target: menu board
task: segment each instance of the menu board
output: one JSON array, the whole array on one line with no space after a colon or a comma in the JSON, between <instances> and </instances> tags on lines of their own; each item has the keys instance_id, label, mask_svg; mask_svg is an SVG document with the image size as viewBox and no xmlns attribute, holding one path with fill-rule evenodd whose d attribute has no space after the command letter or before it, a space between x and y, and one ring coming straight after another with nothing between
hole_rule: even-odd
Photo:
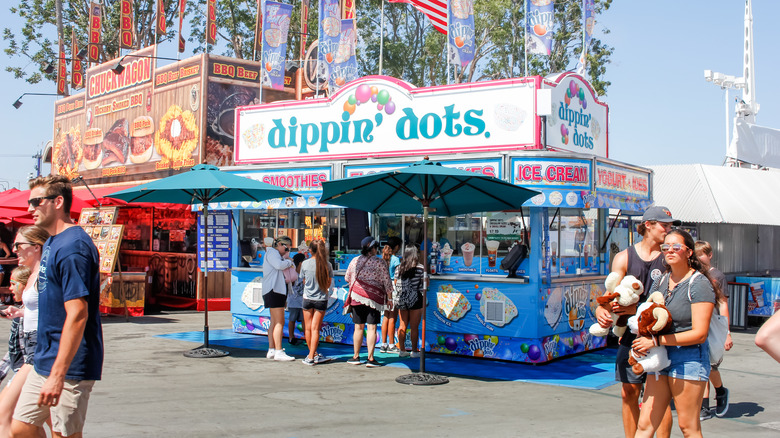
<instances>
[{"instance_id":1,"label":"menu board","mask_svg":"<svg viewBox=\"0 0 780 438\"><path fill-rule=\"evenodd\" d=\"M231 255L232 229L231 225L232 219L232 213L229 211L208 212L208 271L227 271L231 269ZM206 250L205 246L206 238L204 234L204 217L202 212L198 212L198 225L197 229L198 241L198 251L197 256L199 269L204 272L206 268Z\"/></svg>"},{"instance_id":2,"label":"menu board","mask_svg":"<svg viewBox=\"0 0 780 438\"><path fill-rule=\"evenodd\" d=\"M100 272L103 274L111 274L114 270L124 229L124 225L115 224L116 218L116 207L102 207L100 208L88 208L82 209L79 220L79 224L92 239L98 250L100 258Z\"/></svg>"}]
</instances>

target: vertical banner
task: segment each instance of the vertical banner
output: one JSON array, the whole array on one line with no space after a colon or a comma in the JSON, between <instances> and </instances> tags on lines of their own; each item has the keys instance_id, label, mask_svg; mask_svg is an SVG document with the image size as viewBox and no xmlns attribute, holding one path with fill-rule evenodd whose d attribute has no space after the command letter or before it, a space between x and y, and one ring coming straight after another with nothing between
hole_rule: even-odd
<instances>
[{"instance_id":1,"label":"vertical banner","mask_svg":"<svg viewBox=\"0 0 780 438\"><path fill-rule=\"evenodd\" d=\"M263 86L270 86L275 89L280 90L284 89L285 64L287 40L291 14L292 12L292 5L270 1L266 1L263 34L263 50L262 54L263 70L263 78L262 82Z\"/></svg>"},{"instance_id":2,"label":"vertical banner","mask_svg":"<svg viewBox=\"0 0 780 438\"><path fill-rule=\"evenodd\" d=\"M88 62L98 62L100 49L99 46L101 43L101 25L102 17L101 4L92 2L90 5L88 51Z\"/></svg>"},{"instance_id":3,"label":"vertical banner","mask_svg":"<svg viewBox=\"0 0 780 438\"><path fill-rule=\"evenodd\" d=\"M544 55L550 55L551 51L553 36L552 30L554 15L554 4L553 0L526 0L527 4L526 50L528 53Z\"/></svg>"},{"instance_id":4,"label":"vertical banner","mask_svg":"<svg viewBox=\"0 0 780 438\"><path fill-rule=\"evenodd\" d=\"M156 9L156 20L155 33L158 35L165 35L167 32L166 14L165 5L165 0L157 0Z\"/></svg>"},{"instance_id":5,"label":"vertical banner","mask_svg":"<svg viewBox=\"0 0 780 438\"><path fill-rule=\"evenodd\" d=\"M67 79L67 63L64 48L64 43L61 37L59 40L59 56L57 80L57 94L68 96Z\"/></svg>"},{"instance_id":6,"label":"vertical banner","mask_svg":"<svg viewBox=\"0 0 780 438\"><path fill-rule=\"evenodd\" d=\"M329 78L329 83L328 87L330 95L336 92L347 83L353 80L357 79L357 66L355 53L356 39L356 34L354 20L341 20L341 32L339 38L338 47L333 62L333 66Z\"/></svg>"},{"instance_id":7,"label":"vertical banner","mask_svg":"<svg viewBox=\"0 0 780 438\"><path fill-rule=\"evenodd\" d=\"M576 70L578 74L585 76L587 69L587 57L588 49L593 32L594 22L594 0L583 0L583 4L582 8L583 12L583 21L582 25L583 37L583 46L581 55L578 61Z\"/></svg>"},{"instance_id":8,"label":"vertical banner","mask_svg":"<svg viewBox=\"0 0 780 438\"><path fill-rule=\"evenodd\" d=\"M301 44L300 45L300 58L302 61L305 57L306 51L306 47L308 31L308 23L307 23L310 4L309 0L302 0L301 8L300 37Z\"/></svg>"},{"instance_id":9,"label":"vertical banner","mask_svg":"<svg viewBox=\"0 0 780 438\"><path fill-rule=\"evenodd\" d=\"M119 34L120 44L120 48L127 49L132 49L134 40L133 11L133 4L132 0L121 0L120 5L120 30Z\"/></svg>"},{"instance_id":10,"label":"vertical banner","mask_svg":"<svg viewBox=\"0 0 780 438\"><path fill-rule=\"evenodd\" d=\"M79 50L75 34L75 30L72 30L71 50L72 62L71 89L78 89L83 88L84 84L84 74L82 61L77 56Z\"/></svg>"},{"instance_id":11,"label":"vertical banner","mask_svg":"<svg viewBox=\"0 0 780 438\"><path fill-rule=\"evenodd\" d=\"M186 5L186 0L179 0L179 31L178 48L178 52L182 54L185 50L186 43L182 33L183 24L184 12Z\"/></svg>"},{"instance_id":12,"label":"vertical banner","mask_svg":"<svg viewBox=\"0 0 780 438\"><path fill-rule=\"evenodd\" d=\"M342 12L341 19L355 19L355 0L341 0L341 6L340 7Z\"/></svg>"},{"instance_id":13,"label":"vertical banner","mask_svg":"<svg viewBox=\"0 0 780 438\"><path fill-rule=\"evenodd\" d=\"M473 60L475 47L474 32L473 0L450 0L448 43L449 63L464 67Z\"/></svg>"},{"instance_id":14,"label":"vertical banner","mask_svg":"<svg viewBox=\"0 0 780 438\"><path fill-rule=\"evenodd\" d=\"M206 36L206 40L207 44L215 44L216 42L217 31L216 20L216 0L207 0L207 19Z\"/></svg>"},{"instance_id":15,"label":"vertical banner","mask_svg":"<svg viewBox=\"0 0 780 438\"><path fill-rule=\"evenodd\" d=\"M262 0L257 0L257 9L255 30L254 51L256 53L262 53L263 43L263 7ZM255 60L253 57L253 61Z\"/></svg>"},{"instance_id":16,"label":"vertical banner","mask_svg":"<svg viewBox=\"0 0 780 438\"><path fill-rule=\"evenodd\" d=\"M335 56L339 49L339 43L341 32L340 8L338 0L319 0L319 20L318 65L318 69L324 80L330 82L330 78L334 65Z\"/></svg>"}]
</instances>

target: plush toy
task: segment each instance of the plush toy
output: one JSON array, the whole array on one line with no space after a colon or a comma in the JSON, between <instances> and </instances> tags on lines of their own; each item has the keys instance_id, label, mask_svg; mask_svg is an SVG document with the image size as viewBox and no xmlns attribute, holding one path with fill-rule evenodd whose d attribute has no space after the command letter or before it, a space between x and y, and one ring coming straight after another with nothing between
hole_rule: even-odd
<instances>
[{"instance_id":1,"label":"plush toy","mask_svg":"<svg viewBox=\"0 0 780 438\"><path fill-rule=\"evenodd\" d=\"M608 275L605 281L606 289L608 293L602 296L597 298L598 304L610 312L614 327L612 331L616 336L621 337L625 332L629 315L618 315L612 312L612 302L616 303L622 306L629 306L638 302L644 290L643 284L633 276L629 275L621 278L619 273L613 272ZM598 322L589 327L589 333L595 336L603 337L609 333L609 328L601 327Z\"/></svg>"},{"instance_id":2,"label":"plush toy","mask_svg":"<svg viewBox=\"0 0 780 438\"><path fill-rule=\"evenodd\" d=\"M659 292L654 292L649 297L647 301L639 306L637 314L629 318L628 326L632 333L642 336L650 337L665 333L672 327L672 319L668 310L664 305L663 295ZM671 363L668 358L666 348L662 346L657 346L649 349L646 355L642 357L636 356L632 349L628 362L635 374L640 375L646 372L657 372L667 367Z\"/></svg>"}]
</instances>

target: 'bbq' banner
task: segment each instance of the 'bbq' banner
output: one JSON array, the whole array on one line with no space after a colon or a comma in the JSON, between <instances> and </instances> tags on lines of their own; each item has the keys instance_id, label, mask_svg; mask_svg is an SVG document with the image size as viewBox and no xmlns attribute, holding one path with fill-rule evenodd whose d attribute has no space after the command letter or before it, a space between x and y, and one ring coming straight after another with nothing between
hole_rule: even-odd
<instances>
[{"instance_id":1,"label":"'bbq' banner","mask_svg":"<svg viewBox=\"0 0 780 438\"><path fill-rule=\"evenodd\" d=\"M120 48L129 49L133 48L134 37L133 14L133 4L132 0L121 0L120 7Z\"/></svg>"},{"instance_id":2,"label":"'bbq' banner","mask_svg":"<svg viewBox=\"0 0 780 438\"><path fill-rule=\"evenodd\" d=\"M284 89L285 63L287 40L291 14L293 6L266 0L263 36L263 50L262 54L263 70L263 77L262 84L279 90Z\"/></svg>"},{"instance_id":3,"label":"'bbq' banner","mask_svg":"<svg viewBox=\"0 0 780 438\"><path fill-rule=\"evenodd\" d=\"M93 62L97 62L99 58L99 46L101 43L101 28L102 14L101 5L98 3L90 3L89 31L88 61Z\"/></svg>"},{"instance_id":4,"label":"'bbq' banner","mask_svg":"<svg viewBox=\"0 0 780 438\"><path fill-rule=\"evenodd\" d=\"M64 48L64 44L62 39L60 37L59 42L59 59L58 66L57 89L57 94L62 95L68 95L67 80L67 65Z\"/></svg>"},{"instance_id":5,"label":"'bbq' banner","mask_svg":"<svg viewBox=\"0 0 780 438\"><path fill-rule=\"evenodd\" d=\"M82 62L76 55L79 51L75 34L75 29L72 33L71 49L72 59L72 65L71 88L74 89L78 89L83 88L84 84L84 76L83 66Z\"/></svg>"},{"instance_id":6,"label":"'bbq' banner","mask_svg":"<svg viewBox=\"0 0 780 438\"><path fill-rule=\"evenodd\" d=\"M186 5L186 0L179 0L179 29L178 52L182 54L185 50L185 40L182 33L183 22L184 12Z\"/></svg>"},{"instance_id":7,"label":"'bbq' banner","mask_svg":"<svg viewBox=\"0 0 780 438\"><path fill-rule=\"evenodd\" d=\"M528 53L544 55L550 55L551 51L553 36L552 30L554 15L554 0L526 0L526 21L527 25L526 30L526 49Z\"/></svg>"},{"instance_id":8,"label":"'bbq' banner","mask_svg":"<svg viewBox=\"0 0 780 438\"><path fill-rule=\"evenodd\" d=\"M474 27L473 0L453 0L449 2L450 7L449 16L449 30L448 34L449 46L449 63L464 67L473 60L475 44L474 37L475 32Z\"/></svg>"},{"instance_id":9,"label":"'bbq' banner","mask_svg":"<svg viewBox=\"0 0 780 438\"><path fill-rule=\"evenodd\" d=\"M216 20L216 0L207 0L207 18L206 39L208 44L215 44L216 42L217 31Z\"/></svg>"},{"instance_id":10,"label":"'bbq' banner","mask_svg":"<svg viewBox=\"0 0 780 438\"><path fill-rule=\"evenodd\" d=\"M156 13L156 20L155 33L158 35L165 35L167 32L166 14L165 5L165 0L157 0Z\"/></svg>"}]
</instances>

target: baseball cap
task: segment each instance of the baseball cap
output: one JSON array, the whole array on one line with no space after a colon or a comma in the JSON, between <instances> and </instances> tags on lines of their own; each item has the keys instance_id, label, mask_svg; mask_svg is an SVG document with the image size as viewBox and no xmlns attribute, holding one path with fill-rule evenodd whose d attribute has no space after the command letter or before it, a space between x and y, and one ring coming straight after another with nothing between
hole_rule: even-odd
<instances>
[{"instance_id":1,"label":"baseball cap","mask_svg":"<svg viewBox=\"0 0 780 438\"><path fill-rule=\"evenodd\" d=\"M372 236L366 236L361 242L361 246L366 249L376 246L380 245L379 244Z\"/></svg>"},{"instance_id":2,"label":"baseball cap","mask_svg":"<svg viewBox=\"0 0 780 438\"><path fill-rule=\"evenodd\" d=\"M671 213L668 208L661 206L650 206L644 213L642 217L642 222L649 221L653 221L665 223L671 223L676 226L681 225L681 221L673 218Z\"/></svg>"}]
</instances>

